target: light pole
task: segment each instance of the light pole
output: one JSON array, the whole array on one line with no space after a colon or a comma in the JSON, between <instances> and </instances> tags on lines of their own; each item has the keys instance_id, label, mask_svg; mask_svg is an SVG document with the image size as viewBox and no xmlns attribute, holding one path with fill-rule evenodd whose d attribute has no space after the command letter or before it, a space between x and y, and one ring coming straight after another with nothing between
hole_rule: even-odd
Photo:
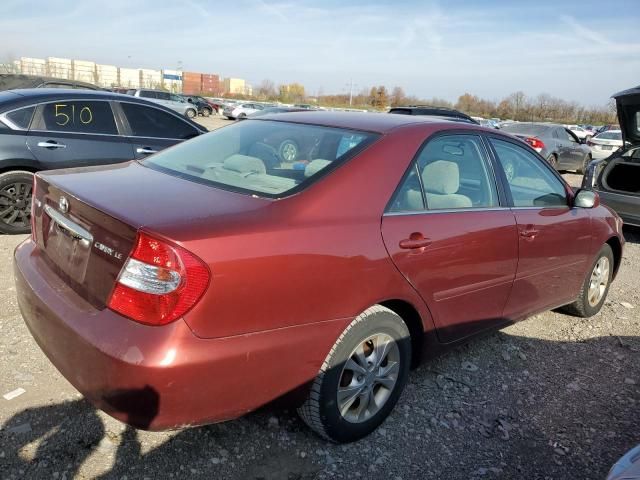
<instances>
[{"instance_id":1,"label":"light pole","mask_svg":"<svg viewBox=\"0 0 640 480\"><path fill-rule=\"evenodd\" d=\"M353 83L353 79L350 79L349 83L347 85L349 88L349 106L352 106L353 92L354 87L357 86L357 85Z\"/></svg>"}]
</instances>

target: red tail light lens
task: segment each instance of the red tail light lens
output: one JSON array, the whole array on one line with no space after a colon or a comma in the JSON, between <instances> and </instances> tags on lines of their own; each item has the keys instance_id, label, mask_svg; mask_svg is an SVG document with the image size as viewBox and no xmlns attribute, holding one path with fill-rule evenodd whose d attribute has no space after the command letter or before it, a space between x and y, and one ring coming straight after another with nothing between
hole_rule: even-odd
<instances>
[{"instance_id":1,"label":"red tail light lens","mask_svg":"<svg viewBox=\"0 0 640 480\"><path fill-rule=\"evenodd\" d=\"M535 149L539 151L542 150L545 146L544 142L534 137L528 137L524 139L526 140L525 141Z\"/></svg>"},{"instance_id":2,"label":"red tail light lens","mask_svg":"<svg viewBox=\"0 0 640 480\"><path fill-rule=\"evenodd\" d=\"M155 238L143 232L139 232L135 247L120 273L115 287L108 304L109 308L140 323L159 326L173 322L190 310L199 300L207 288L210 278L208 267L197 257L185 249Z\"/></svg>"}]
</instances>

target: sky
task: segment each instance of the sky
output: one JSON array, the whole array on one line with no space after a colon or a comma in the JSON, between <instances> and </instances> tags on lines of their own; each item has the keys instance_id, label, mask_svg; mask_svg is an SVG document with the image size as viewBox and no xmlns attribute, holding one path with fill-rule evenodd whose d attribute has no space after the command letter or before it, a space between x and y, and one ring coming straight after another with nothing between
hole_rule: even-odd
<instances>
[{"instance_id":1,"label":"sky","mask_svg":"<svg viewBox=\"0 0 640 480\"><path fill-rule=\"evenodd\" d=\"M613 93L640 84L640 10L636 1L556 1L540 0L429 1L251 0L99 0L0 0L0 60L50 56L87 60L124 67L186 70L243 78L256 87L266 78L278 83L302 82L308 94L348 93L351 82L356 92L373 85L402 86L406 93L425 98L443 98L454 102L465 91L494 101L520 89L530 96L545 93L588 106L604 105Z\"/></svg>"}]
</instances>

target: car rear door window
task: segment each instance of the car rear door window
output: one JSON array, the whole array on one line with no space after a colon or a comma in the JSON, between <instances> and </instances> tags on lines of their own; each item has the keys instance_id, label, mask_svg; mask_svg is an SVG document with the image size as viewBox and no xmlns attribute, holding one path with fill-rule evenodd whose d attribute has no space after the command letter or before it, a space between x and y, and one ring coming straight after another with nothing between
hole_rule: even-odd
<instances>
[{"instance_id":1,"label":"car rear door window","mask_svg":"<svg viewBox=\"0 0 640 480\"><path fill-rule=\"evenodd\" d=\"M35 106L31 106L23 108L7 113L5 116L12 124L21 129L28 129L35 110Z\"/></svg>"},{"instance_id":2,"label":"car rear door window","mask_svg":"<svg viewBox=\"0 0 640 480\"><path fill-rule=\"evenodd\" d=\"M130 126L133 136L142 137L177 139L188 139L197 136L200 132L194 127L180 118L157 108L150 107L136 104L123 102L121 105Z\"/></svg>"},{"instance_id":3,"label":"car rear door window","mask_svg":"<svg viewBox=\"0 0 640 480\"><path fill-rule=\"evenodd\" d=\"M117 135L118 132L111 107L109 102L103 101L77 100L69 101L62 100L57 102L49 103L43 105L42 114L42 120L45 130L50 131L76 133L101 134Z\"/></svg>"},{"instance_id":4,"label":"car rear door window","mask_svg":"<svg viewBox=\"0 0 640 480\"><path fill-rule=\"evenodd\" d=\"M491 138L490 141L496 152L500 163L505 171L512 171L513 173L508 180L508 184L515 207L537 207L541 208L550 207L560 207L567 206L566 190L563 184L543 162L544 161L524 148L507 141Z\"/></svg>"}]
</instances>

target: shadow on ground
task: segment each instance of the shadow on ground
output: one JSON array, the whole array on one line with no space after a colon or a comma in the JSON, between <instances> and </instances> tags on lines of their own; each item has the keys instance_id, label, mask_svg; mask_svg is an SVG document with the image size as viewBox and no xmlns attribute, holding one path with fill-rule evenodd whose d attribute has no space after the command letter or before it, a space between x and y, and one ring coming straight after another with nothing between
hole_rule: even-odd
<instances>
[{"instance_id":1,"label":"shadow on ground","mask_svg":"<svg viewBox=\"0 0 640 480\"><path fill-rule=\"evenodd\" d=\"M178 431L173 436L136 431L131 427L111 432L91 405L83 400L24 410L7 421L0 431L2 478L183 478L306 479L338 474L352 479L357 471L368 478L526 478L531 479L604 478L610 465L639 440L640 422L638 415L640 367L640 337L599 337L577 342L559 342L520 337L498 332L429 362L413 372L404 395L383 428L360 442L343 446L331 445L315 437L291 411L260 411L233 422Z\"/></svg>"}]
</instances>

